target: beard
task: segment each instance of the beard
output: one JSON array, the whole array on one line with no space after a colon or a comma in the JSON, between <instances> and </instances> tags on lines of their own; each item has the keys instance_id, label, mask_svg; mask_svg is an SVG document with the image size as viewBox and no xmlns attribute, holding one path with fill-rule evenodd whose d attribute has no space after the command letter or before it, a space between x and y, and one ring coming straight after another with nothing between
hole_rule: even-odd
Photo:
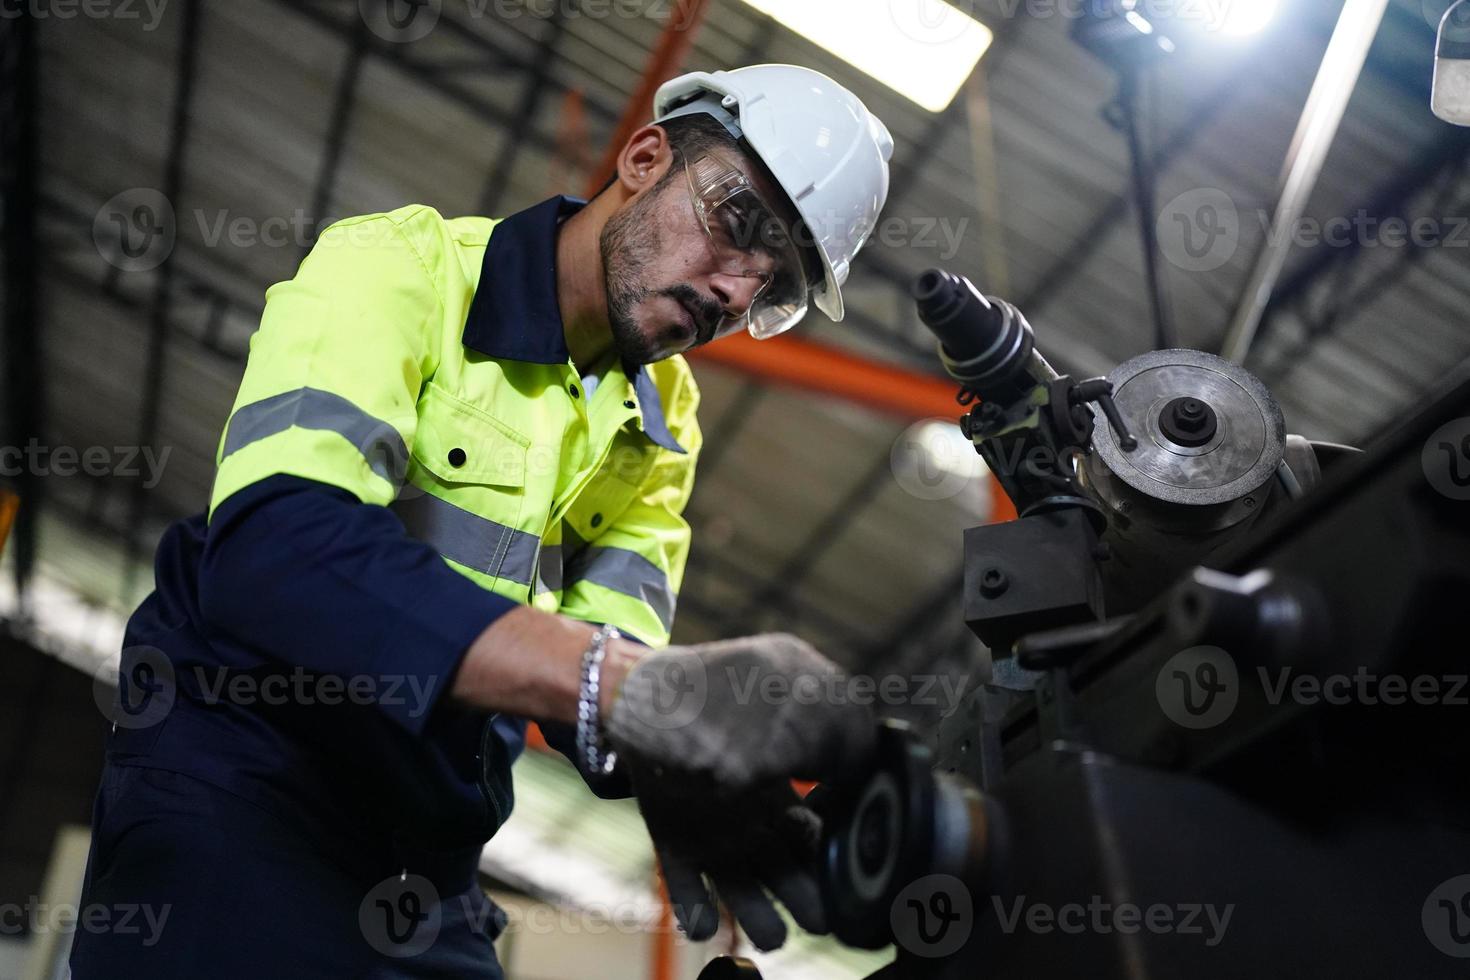
<instances>
[{"instance_id":1,"label":"beard","mask_svg":"<svg viewBox=\"0 0 1470 980\"><path fill-rule=\"evenodd\" d=\"M647 286L642 273L660 256L663 245L657 206L663 190L657 190L611 216L605 224L599 240L613 349L626 363L641 365L664 359L710 339L722 316L721 308L686 283L656 290ZM669 297L698 312L696 316L696 338L692 343L647 335L639 331L634 311L645 300L656 295Z\"/></svg>"},{"instance_id":2,"label":"beard","mask_svg":"<svg viewBox=\"0 0 1470 980\"><path fill-rule=\"evenodd\" d=\"M613 348L622 361L639 365L651 363L674 354L638 331L633 310L653 293L644 283L640 272L659 255L660 241L653 205L659 193L646 195L631 206L613 214L605 224L599 238Z\"/></svg>"}]
</instances>

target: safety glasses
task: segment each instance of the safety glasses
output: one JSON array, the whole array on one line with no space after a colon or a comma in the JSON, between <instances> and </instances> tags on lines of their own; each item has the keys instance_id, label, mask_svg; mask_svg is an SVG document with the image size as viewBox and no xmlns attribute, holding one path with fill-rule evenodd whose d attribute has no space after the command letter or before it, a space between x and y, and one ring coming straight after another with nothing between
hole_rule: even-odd
<instances>
[{"instance_id":1,"label":"safety glasses","mask_svg":"<svg viewBox=\"0 0 1470 980\"><path fill-rule=\"evenodd\" d=\"M756 279L760 284L747 310L742 315L727 316L715 333L716 338L744 328L759 340L785 332L801 320L807 311L809 288L800 256L787 225L765 201L745 173L718 155L711 153L684 164L694 210L702 226L716 262L723 274Z\"/></svg>"}]
</instances>

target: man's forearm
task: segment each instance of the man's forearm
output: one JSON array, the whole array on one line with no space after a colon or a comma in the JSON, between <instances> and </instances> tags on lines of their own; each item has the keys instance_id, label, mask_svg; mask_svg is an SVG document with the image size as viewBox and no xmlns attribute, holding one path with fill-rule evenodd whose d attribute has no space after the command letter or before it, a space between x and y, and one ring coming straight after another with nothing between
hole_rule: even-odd
<instances>
[{"instance_id":1,"label":"man's forearm","mask_svg":"<svg viewBox=\"0 0 1470 980\"><path fill-rule=\"evenodd\" d=\"M575 723L583 658L597 626L523 606L497 618L472 644L459 665L450 693L455 699L485 710L499 711L535 720ZM615 692L630 665L639 657L639 647L627 640L609 642L601 673L600 709L604 717L610 711Z\"/></svg>"}]
</instances>

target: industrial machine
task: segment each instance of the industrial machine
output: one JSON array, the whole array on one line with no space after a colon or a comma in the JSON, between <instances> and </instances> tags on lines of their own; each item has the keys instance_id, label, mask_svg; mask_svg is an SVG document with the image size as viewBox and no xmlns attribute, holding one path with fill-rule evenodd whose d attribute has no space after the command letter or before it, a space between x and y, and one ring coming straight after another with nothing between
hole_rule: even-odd
<instances>
[{"instance_id":1,"label":"industrial machine","mask_svg":"<svg viewBox=\"0 0 1470 980\"><path fill-rule=\"evenodd\" d=\"M964 617L993 655L993 676L929 734L885 725L874 771L828 795L823 890L837 937L853 945L897 950L881 977L1087 978L1414 977L1464 976L1470 951L1470 740L1465 737L1470 662L1459 604L1470 597L1470 369L1424 397L1420 412L1363 452L1291 436L1269 390L1240 366L1196 350L1157 350L1122 363L1105 378L1071 379L1051 369L1021 311L935 269L917 279L913 296L968 409L960 424L1020 512L1018 521L970 528L964 535Z\"/></svg>"}]
</instances>

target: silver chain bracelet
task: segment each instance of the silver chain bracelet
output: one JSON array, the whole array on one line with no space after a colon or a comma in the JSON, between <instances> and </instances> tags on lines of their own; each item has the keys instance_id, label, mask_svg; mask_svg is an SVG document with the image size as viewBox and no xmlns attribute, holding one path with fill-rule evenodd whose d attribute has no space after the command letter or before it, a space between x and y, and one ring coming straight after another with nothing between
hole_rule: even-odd
<instances>
[{"instance_id":1,"label":"silver chain bracelet","mask_svg":"<svg viewBox=\"0 0 1470 980\"><path fill-rule=\"evenodd\" d=\"M599 699L601 684L601 667L606 654L608 642L621 637L619 630L611 625L603 625L594 634L583 656L577 713L576 744L578 755L589 774L604 776L611 774L617 764L616 752L604 749L599 712Z\"/></svg>"}]
</instances>

